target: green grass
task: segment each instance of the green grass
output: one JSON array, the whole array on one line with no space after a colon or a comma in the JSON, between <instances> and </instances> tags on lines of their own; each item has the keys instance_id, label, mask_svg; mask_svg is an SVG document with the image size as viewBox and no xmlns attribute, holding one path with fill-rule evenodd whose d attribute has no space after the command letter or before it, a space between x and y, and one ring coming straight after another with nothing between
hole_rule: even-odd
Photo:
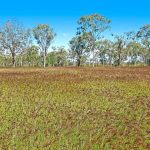
<instances>
[{"instance_id":1,"label":"green grass","mask_svg":"<svg viewBox=\"0 0 150 150\"><path fill-rule=\"evenodd\" d=\"M0 149L5 150L53 150L109 150L113 149L122 150L130 150L134 149L143 150L150 149L150 127L150 68L69 68L49 68L47 69L1 69L0 72Z\"/></svg>"}]
</instances>

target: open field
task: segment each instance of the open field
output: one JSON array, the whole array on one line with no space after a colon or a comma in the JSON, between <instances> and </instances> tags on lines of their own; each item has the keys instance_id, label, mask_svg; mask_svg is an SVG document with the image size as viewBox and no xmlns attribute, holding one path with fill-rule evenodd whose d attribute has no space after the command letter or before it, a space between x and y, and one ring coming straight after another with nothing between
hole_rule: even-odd
<instances>
[{"instance_id":1,"label":"open field","mask_svg":"<svg viewBox=\"0 0 150 150\"><path fill-rule=\"evenodd\" d=\"M146 67L142 68L58 68L36 69L0 69L0 149L3 150L80 150L109 150L113 149L122 150L132 150L136 149L143 150L150 149L150 77L150 68Z\"/></svg>"}]
</instances>

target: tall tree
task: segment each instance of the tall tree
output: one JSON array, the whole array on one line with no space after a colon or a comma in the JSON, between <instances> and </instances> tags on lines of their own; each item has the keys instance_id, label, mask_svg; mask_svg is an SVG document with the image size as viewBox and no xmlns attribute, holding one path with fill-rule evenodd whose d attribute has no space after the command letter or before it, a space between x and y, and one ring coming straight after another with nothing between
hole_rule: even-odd
<instances>
[{"instance_id":1,"label":"tall tree","mask_svg":"<svg viewBox=\"0 0 150 150\"><path fill-rule=\"evenodd\" d=\"M22 32L22 38L21 36L20 40L21 43L19 47L19 51L20 65L22 68L23 64L23 55L27 53L26 52L32 47L32 41L33 43L32 39L32 35L30 30L29 29L24 32Z\"/></svg>"},{"instance_id":2,"label":"tall tree","mask_svg":"<svg viewBox=\"0 0 150 150\"><path fill-rule=\"evenodd\" d=\"M77 29L77 35L87 34L89 36L85 36L88 38L88 47L90 52L90 56L91 54L93 55L93 59L94 59L95 51L96 41L103 37L102 34L104 31L110 27L110 25L109 25L111 21L103 16L99 14L91 14L93 15L84 16L80 18L78 22L79 26ZM93 61L93 67L94 65L94 60Z\"/></svg>"},{"instance_id":3,"label":"tall tree","mask_svg":"<svg viewBox=\"0 0 150 150\"><path fill-rule=\"evenodd\" d=\"M113 56L113 42L109 40L105 39L106 40L103 40L96 42L96 48L98 52L97 53L97 57L98 57L100 62L102 63L100 64L104 64L103 65L108 62L111 66L112 62Z\"/></svg>"},{"instance_id":4,"label":"tall tree","mask_svg":"<svg viewBox=\"0 0 150 150\"><path fill-rule=\"evenodd\" d=\"M126 33L125 33L121 35L115 35L115 40L113 48L114 46L114 65L116 66L120 66L121 62L127 57L125 55L126 51L125 53L126 43Z\"/></svg>"},{"instance_id":5,"label":"tall tree","mask_svg":"<svg viewBox=\"0 0 150 150\"><path fill-rule=\"evenodd\" d=\"M21 48L23 44L27 42L27 38L24 38L25 34L26 36L26 31L21 24L20 25L17 21L13 20L11 21L7 21L7 22L3 28L1 29L1 33L0 40L1 46L4 52L5 50L5 53L10 53L12 57L12 64L14 68L16 64L16 55L19 54L20 50L20 48Z\"/></svg>"},{"instance_id":6,"label":"tall tree","mask_svg":"<svg viewBox=\"0 0 150 150\"><path fill-rule=\"evenodd\" d=\"M68 58L69 64L75 66L76 64L76 60L75 62L76 58L76 52L69 48L68 51Z\"/></svg>"},{"instance_id":7,"label":"tall tree","mask_svg":"<svg viewBox=\"0 0 150 150\"><path fill-rule=\"evenodd\" d=\"M77 59L77 66L79 67L81 65L81 61L84 56L87 52L87 48L86 50L88 43L87 42L87 38L85 36L81 35L82 36L77 36L72 38L69 43L70 45L70 47L74 54L75 52Z\"/></svg>"},{"instance_id":8,"label":"tall tree","mask_svg":"<svg viewBox=\"0 0 150 150\"><path fill-rule=\"evenodd\" d=\"M49 25L43 24L41 24L39 25L33 29L34 36L37 42L37 43L39 46L41 50L41 52L43 56L43 65L45 69L46 63L46 58L48 50L51 44L51 43L56 35L53 30Z\"/></svg>"},{"instance_id":9,"label":"tall tree","mask_svg":"<svg viewBox=\"0 0 150 150\"><path fill-rule=\"evenodd\" d=\"M149 65L150 67L150 24L146 25L141 28L140 29L137 34L137 36L140 40L141 43L145 48L147 52L146 58L145 58L147 65Z\"/></svg>"},{"instance_id":10,"label":"tall tree","mask_svg":"<svg viewBox=\"0 0 150 150\"><path fill-rule=\"evenodd\" d=\"M140 58L142 54L141 49L142 51L142 48L140 44L134 41L132 42L130 42L127 46L127 55L130 62L130 64L132 64L136 65L136 64L138 60L138 56Z\"/></svg>"}]
</instances>

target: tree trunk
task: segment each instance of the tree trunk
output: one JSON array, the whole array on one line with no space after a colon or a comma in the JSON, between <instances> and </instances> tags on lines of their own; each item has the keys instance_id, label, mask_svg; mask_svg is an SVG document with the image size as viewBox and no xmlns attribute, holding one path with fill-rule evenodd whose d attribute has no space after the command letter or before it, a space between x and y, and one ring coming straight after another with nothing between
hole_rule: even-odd
<instances>
[{"instance_id":1,"label":"tree trunk","mask_svg":"<svg viewBox=\"0 0 150 150\"><path fill-rule=\"evenodd\" d=\"M95 63L93 59L93 67L95 67Z\"/></svg>"},{"instance_id":2,"label":"tree trunk","mask_svg":"<svg viewBox=\"0 0 150 150\"><path fill-rule=\"evenodd\" d=\"M22 55L20 58L20 65L22 68L23 64Z\"/></svg>"},{"instance_id":3,"label":"tree trunk","mask_svg":"<svg viewBox=\"0 0 150 150\"><path fill-rule=\"evenodd\" d=\"M121 54L119 53L118 65L119 66L120 66L121 58Z\"/></svg>"},{"instance_id":4,"label":"tree trunk","mask_svg":"<svg viewBox=\"0 0 150 150\"><path fill-rule=\"evenodd\" d=\"M45 69L46 65L46 55L44 53L43 60L43 66Z\"/></svg>"},{"instance_id":5,"label":"tree trunk","mask_svg":"<svg viewBox=\"0 0 150 150\"><path fill-rule=\"evenodd\" d=\"M147 61L147 65L150 66L150 50L149 48L148 60Z\"/></svg>"},{"instance_id":6,"label":"tree trunk","mask_svg":"<svg viewBox=\"0 0 150 150\"><path fill-rule=\"evenodd\" d=\"M74 68L75 67L76 63L74 59L73 64Z\"/></svg>"},{"instance_id":7,"label":"tree trunk","mask_svg":"<svg viewBox=\"0 0 150 150\"><path fill-rule=\"evenodd\" d=\"M14 68L16 66L16 62L15 53L12 53L12 64Z\"/></svg>"},{"instance_id":8,"label":"tree trunk","mask_svg":"<svg viewBox=\"0 0 150 150\"><path fill-rule=\"evenodd\" d=\"M79 57L77 61L77 66L79 67L81 63L81 61Z\"/></svg>"},{"instance_id":9,"label":"tree trunk","mask_svg":"<svg viewBox=\"0 0 150 150\"><path fill-rule=\"evenodd\" d=\"M103 58L103 68L104 66L104 56Z\"/></svg>"},{"instance_id":10,"label":"tree trunk","mask_svg":"<svg viewBox=\"0 0 150 150\"><path fill-rule=\"evenodd\" d=\"M95 67L95 60L94 49L93 52L93 67Z\"/></svg>"},{"instance_id":11,"label":"tree trunk","mask_svg":"<svg viewBox=\"0 0 150 150\"><path fill-rule=\"evenodd\" d=\"M91 62L89 58L89 68L91 66Z\"/></svg>"},{"instance_id":12,"label":"tree trunk","mask_svg":"<svg viewBox=\"0 0 150 150\"><path fill-rule=\"evenodd\" d=\"M112 60L110 58L109 63L109 65L112 66Z\"/></svg>"},{"instance_id":13,"label":"tree trunk","mask_svg":"<svg viewBox=\"0 0 150 150\"><path fill-rule=\"evenodd\" d=\"M148 58L147 61L147 65L150 66L150 58Z\"/></svg>"},{"instance_id":14,"label":"tree trunk","mask_svg":"<svg viewBox=\"0 0 150 150\"><path fill-rule=\"evenodd\" d=\"M91 61L90 57L92 52L91 51L90 49L89 58L89 68L91 65Z\"/></svg>"},{"instance_id":15,"label":"tree trunk","mask_svg":"<svg viewBox=\"0 0 150 150\"><path fill-rule=\"evenodd\" d=\"M122 42L122 40L119 44L118 49L118 56L117 65L120 66L121 62L121 57L122 45L121 47Z\"/></svg>"}]
</instances>

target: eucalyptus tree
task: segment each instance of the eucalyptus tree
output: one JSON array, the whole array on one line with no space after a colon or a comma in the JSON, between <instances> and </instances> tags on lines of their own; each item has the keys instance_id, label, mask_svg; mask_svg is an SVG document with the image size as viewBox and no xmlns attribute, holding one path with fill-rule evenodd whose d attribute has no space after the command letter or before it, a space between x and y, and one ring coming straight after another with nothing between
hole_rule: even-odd
<instances>
[{"instance_id":1,"label":"eucalyptus tree","mask_svg":"<svg viewBox=\"0 0 150 150\"><path fill-rule=\"evenodd\" d=\"M68 51L68 60L69 64L75 66L76 64L76 52L69 48Z\"/></svg>"},{"instance_id":2,"label":"eucalyptus tree","mask_svg":"<svg viewBox=\"0 0 150 150\"><path fill-rule=\"evenodd\" d=\"M114 60L113 61L114 51L114 42L110 40L106 39L104 42L106 51L106 55L107 61L109 65L112 65Z\"/></svg>"},{"instance_id":3,"label":"eucalyptus tree","mask_svg":"<svg viewBox=\"0 0 150 150\"><path fill-rule=\"evenodd\" d=\"M2 50L5 51L5 54L11 54L12 58L12 64L14 68L16 65L16 59L17 53L18 55L20 53L20 49L24 43L28 42L27 41L27 38L25 38L26 32L27 32L23 26L16 21L14 20L10 20L12 21L7 21L4 27L2 27L0 33L1 33L0 40Z\"/></svg>"},{"instance_id":4,"label":"eucalyptus tree","mask_svg":"<svg viewBox=\"0 0 150 150\"><path fill-rule=\"evenodd\" d=\"M57 59L56 52L54 51L52 51L48 53L47 56L47 64L54 67L55 66L57 66Z\"/></svg>"},{"instance_id":5,"label":"eucalyptus tree","mask_svg":"<svg viewBox=\"0 0 150 150\"><path fill-rule=\"evenodd\" d=\"M5 55L4 51L1 46L1 42L0 44L0 66L4 66L2 67L6 66L5 63L6 65L5 59ZM1 37L1 32L0 35Z\"/></svg>"},{"instance_id":6,"label":"eucalyptus tree","mask_svg":"<svg viewBox=\"0 0 150 150\"><path fill-rule=\"evenodd\" d=\"M150 67L150 24L146 25L140 28L140 29L137 34L137 36L140 40L141 43L144 47L146 51L146 55L145 60L148 66L149 65Z\"/></svg>"},{"instance_id":7,"label":"eucalyptus tree","mask_svg":"<svg viewBox=\"0 0 150 150\"><path fill-rule=\"evenodd\" d=\"M0 41L0 62L1 66L5 66L4 63L4 58L5 54L4 53L4 48L3 50L2 45ZM2 37L2 33L0 31L0 40Z\"/></svg>"},{"instance_id":8,"label":"eucalyptus tree","mask_svg":"<svg viewBox=\"0 0 150 150\"><path fill-rule=\"evenodd\" d=\"M19 52L20 64L21 68L23 65L23 57L27 52L30 48L32 49L33 38L32 37L31 30L29 29L27 30L22 32L22 38L21 36L20 41L21 43L19 47Z\"/></svg>"},{"instance_id":9,"label":"eucalyptus tree","mask_svg":"<svg viewBox=\"0 0 150 150\"><path fill-rule=\"evenodd\" d=\"M88 35L87 38L88 42L88 46L90 54L92 53L94 59L94 57L96 41L102 38L102 33L110 27L110 23L111 21L107 18L99 14L91 14L93 15L84 16L79 19L78 23L79 27L77 29L77 35L87 34ZM94 60L93 62L93 67L94 65Z\"/></svg>"},{"instance_id":10,"label":"eucalyptus tree","mask_svg":"<svg viewBox=\"0 0 150 150\"><path fill-rule=\"evenodd\" d=\"M47 57L47 61L48 65L52 66L54 66L52 67L57 66L57 56L56 55L57 47L53 46L51 47L52 51L48 53Z\"/></svg>"},{"instance_id":11,"label":"eucalyptus tree","mask_svg":"<svg viewBox=\"0 0 150 150\"><path fill-rule=\"evenodd\" d=\"M127 54L130 59L129 58L130 64L132 64L136 65L136 64L139 60L141 57L142 55L143 57L143 54L141 50L142 50L142 48L141 44L134 41L130 42L127 46Z\"/></svg>"},{"instance_id":12,"label":"eucalyptus tree","mask_svg":"<svg viewBox=\"0 0 150 150\"><path fill-rule=\"evenodd\" d=\"M57 47L56 57L57 59L57 66L65 66L63 65L67 64L67 58L68 54L64 46L59 46L61 47Z\"/></svg>"},{"instance_id":13,"label":"eucalyptus tree","mask_svg":"<svg viewBox=\"0 0 150 150\"><path fill-rule=\"evenodd\" d=\"M113 42L107 39L103 39L105 40L97 41L96 44L96 48L94 48L98 51L97 52L96 56L98 60L99 57L99 60L101 63L103 65L107 63L109 63L111 65L112 64L113 56Z\"/></svg>"},{"instance_id":14,"label":"eucalyptus tree","mask_svg":"<svg viewBox=\"0 0 150 150\"><path fill-rule=\"evenodd\" d=\"M79 35L77 36L72 38L69 42L70 48L73 52L74 53L76 54L77 60L77 66L79 67L81 65L81 61L83 57L87 54L87 51L88 43L86 35Z\"/></svg>"},{"instance_id":15,"label":"eucalyptus tree","mask_svg":"<svg viewBox=\"0 0 150 150\"><path fill-rule=\"evenodd\" d=\"M53 27L52 29L49 25L45 24L41 24L39 25L33 29L33 33L38 45L39 45L41 52L43 56L43 65L44 69L46 65L46 58L48 51L49 48L52 42L56 35L53 29Z\"/></svg>"},{"instance_id":16,"label":"eucalyptus tree","mask_svg":"<svg viewBox=\"0 0 150 150\"><path fill-rule=\"evenodd\" d=\"M113 35L115 40L114 41L113 49L114 48L113 54L114 52L113 56L114 54L114 65L116 66L120 66L120 65L122 62L123 61L126 59L127 59L126 52L126 48L127 44L126 41L127 37L125 32L124 34L120 35L114 35L116 36Z\"/></svg>"},{"instance_id":17,"label":"eucalyptus tree","mask_svg":"<svg viewBox=\"0 0 150 150\"><path fill-rule=\"evenodd\" d=\"M137 37L137 33L133 31L128 32L124 33L126 34L126 47L125 51L126 49L127 62L131 64L134 64L135 65L140 59L142 52L142 48L141 44L140 44L138 39Z\"/></svg>"},{"instance_id":18,"label":"eucalyptus tree","mask_svg":"<svg viewBox=\"0 0 150 150\"><path fill-rule=\"evenodd\" d=\"M25 56L26 54L26 61L28 62L29 66L38 66L39 64L39 62L40 58L39 60L40 55L39 54L39 50L38 46L32 45L31 47L27 48L26 52Z\"/></svg>"}]
</instances>

